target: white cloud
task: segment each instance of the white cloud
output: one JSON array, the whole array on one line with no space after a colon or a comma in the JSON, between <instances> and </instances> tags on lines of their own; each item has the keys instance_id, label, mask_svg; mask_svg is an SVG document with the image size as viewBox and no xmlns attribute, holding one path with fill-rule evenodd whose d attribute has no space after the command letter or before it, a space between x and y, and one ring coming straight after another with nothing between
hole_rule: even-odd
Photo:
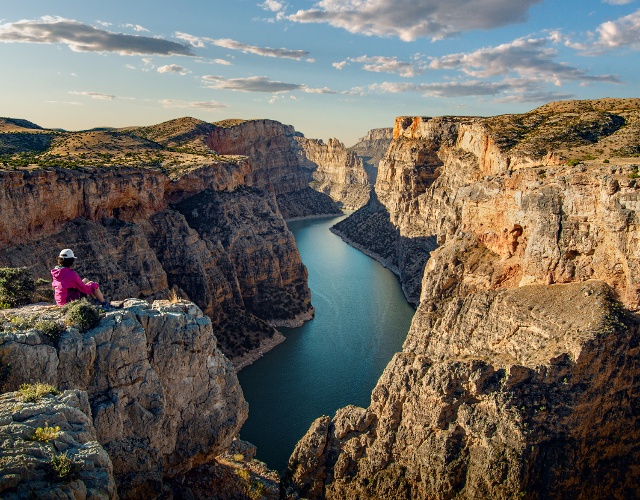
<instances>
[{"instance_id":1,"label":"white cloud","mask_svg":"<svg viewBox=\"0 0 640 500\"><path fill-rule=\"evenodd\" d=\"M47 17L36 20L23 20L12 23L0 25L0 41L7 43L40 43L47 44L60 43L65 44L72 50L78 52L113 52L123 55L134 55L147 54L168 55L172 54L189 56L193 55L189 47L170 41L159 38L121 34L100 29L72 20L56 17Z\"/></svg>"},{"instance_id":2,"label":"white cloud","mask_svg":"<svg viewBox=\"0 0 640 500\"><path fill-rule=\"evenodd\" d=\"M394 93L415 92L436 97L460 97L490 95L496 95L509 89L509 85L502 83L493 83L472 81L470 82L424 83L423 84L386 82L379 84L373 84L369 86L370 90L383 93Z\"/></svg>"},{"instance_id":3,"label":"white cloud","mask_svg":"<svg viewBox=\"0 0 640 500\"><path fill-rule=\"evenodd\" d=\"M275 0L266 0L261 4L257 4L265 10L271 11L273 12L277 12L283 9L284 5L283 3Z\"/></svg>"},{"instance_id":4,"label":"white cloud","mask_svg":"<svg viewBox=\"0 0 640 500\"><path fill-rule=\"evenodd\" d=\"M88 91L70 91L69 94L74 95L78 95L88 97L99 100L111 100L116 99L115 95L101 93Z\"/></svg>"},{"instance_id":5,"label":"white cloud","mask_svg":"<svg viewBox=\"0 0 640 500\"><path fill-rule=\"evenodd\" d=\"M219 109L228 107L225 104L214 101L192 101L194 102L172 99L164 99L160 101L164 108L173 109L171 108L193 109L212 110Z\"/></svg>"},{"instance_id":6,"label":"white cloud","mask_svg":"<svg viewBox=\"0 0 640 500\"><path fill-rule=\"evenodd\" d=\"M612 5L625 5L633 2L635 0L603 0L604 2Z\"/></svg>"},{"instance_id":7,"label":"white cloud","mask_svg":"<svg viewBox=\"0 0 640 500\"><path fill-rule=\"evenodd\" d=\"M302 87L301 85L301 90L306 93L319 94L335 94L338 92L331 90L331 89L327 87L319 88L311 88L304 85Z\"/></svg>"},{"instance_id":8,"label":"white cloud","mask_svg":"<svg viewBox=\"0 0 640 500\"><path fill-rule=\"evenodd\" d=\"M556 50L549 46L549 39L518 38L512 42L494 47L483 48L473 52L447 55L439 58L434 58L430 64L430 68L439 70L448 69L455 69L475 78L487 78L506 75L514 73L522 77L537 81L542 80L552 82L556 85L560 85L568 81L619 83L619 79L612 75L590 75L582 70L554 60L557 55Z\"/></svg>"},{"instance_id":9,"label":"white cloud","mask_svg":"<svg viewBox=\"0 0 640 500\"><path fill-rule=\"evenodd\" d=\"M207 75L202 78L209 88L240 91L247 92L256 92L277 93L302 89L303 85L270 80L264 76L257 76L246 78L227 79L220 76Z\"/></svg>"},{"instance_id":10,"label":"white cloud","mask_svg":"<svg viewBox=\"0 0 640 500\"><path fill-rule=\"evenodd\" d=\"M478 0L468 1L432 0L361 0L321 0L311 9L298 11L286 18L292 21L303 23L325 23L355 33L384 37L395 36L405 41L412 41L418 38L429 37L433 39L439 39L463 32L480 29L486 30L525 21L530 7L543 0Z\"/></svg>"},{"instance_id":11,"label":"white cloud","mask_svg":"<svg viewBox=\"0 0 640 500\"><path fill-rule=\"evenodd\" d=\"M362 63L362 69L373 72L379 72L394 73L404 77L412 77L424 74L427 68L424 62L417 60L410 62L400 61L395 57L374 56L370 57L365 55L355 58L347 58L347 60L339 63L333 63L334 68L341 69L349 62Z\"/></svg>"},{"instance_id":12,"label":"white cloud","mask_svg":"<svg viewBox=\"0 0 640 500\"><path fill-rule=\"evenodd\" d=\"M173 64L169 65L167 65L161 66L157 68L157 72L162 73L168 73L181 75L185 75L190 72L185 68L181 66Z\"/></svg>"},{"instance_id":13,"label":"white cloud","mask_svg":"<svg viewBox=\"0 0 640 500\"><path fill-rule=\"evenodd\" d=\"M267 57L289 58L299 60L309 55L309 51L299 50L292 50L284 48L276 49L265 47L261 47L249 45L243 43L232 39L217 39L215 40L211 40L214 45L247 53L251 53Z\"/></svg>"},{"instance_id":14,"label":"white cloud","mask_svg":"<svg viewBox=\"0 0 640 500\"><path fill-rule=\"evenodd\" d=\"M136 24L124 24L123 27L128 28L130 28L138 32L149 32L149 30L140 25Z\"/></svg>"},{"instance_id":15,"label":"white cloud","mask_svg":"<svg viewBox=\"0 0 640 500\"><path fill-rule=\"evenodd\" d=\"M597 29L599 37L594 46L594 50L609 50L624 47L629 47L635 49L640 49L640 9L633 13L613 21L606 22L600 25Z\"/></svg>"},{"instance_id":16,"label":"white cloud","mask_svg":"<svg viewBox=\"0 0 640 500\"><path fill-rule=\"evenodd\" d=\"M209 39L197 37L189 34L180 32L176 32L174 36L179 39L183 40L187 42L192 46L198 48L205 48L205 42Z\"/></svg>"}]
</instances>

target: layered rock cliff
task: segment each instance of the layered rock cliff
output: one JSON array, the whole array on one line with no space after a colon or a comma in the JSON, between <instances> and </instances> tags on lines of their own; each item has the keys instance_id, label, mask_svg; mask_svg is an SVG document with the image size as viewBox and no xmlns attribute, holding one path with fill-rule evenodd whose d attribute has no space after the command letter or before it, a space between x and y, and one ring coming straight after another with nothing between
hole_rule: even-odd
<instances>
[{"instance_id":1,"label":"layered rock cliff","mask_svg":"<svg viewBox=\"0 0 640 500\"><path fill-rule=\"evenodd\" d=\"M371 183L375 184L377 177L378 165L380 161L385 155L388 148L393 138L393 128L384 128L372 129L353 146L348 149L354 152L362 159L365 169L369 176Z\"/></svg>"},{"instance_id":2,"label":"layered rock cliff","mask_svg":"<svg viewBox=\"0 0 640 500\"><path fill-rule=\"evenodd\" d=\"M222 349L240 367L283 339L274 327L298 325L313 315L305 270L279 207L290 217L340 212L330 198L310 189L293 147L294 128L269 120L235 121L213 124L187 118L148 127L69 133L25 129L5 131L0 136L0 148L5 168L0 170L0 210L4 216L0 236L0 266L29 267L35 277L50 279L48 270L55 265L56 248L72 247L80 257L76 266L80 274L98 282L108 298L140 297L149 299L167 297L170 291L197 303L219 329L217 334ZM45 149L28 149L42 135L48 137ZM15 129L15 120L6 123Z\"/></svg>"},{"instance_id":3,"label":"layered rock cliff","mask_svg":"<svg viewBox=\"0 0 640 500\"><path fill-rule=\"evenodd\" d=\"M360 208L368 201L371 188L368 175L364 168L362 160L354 153L346 149L344 145L336 139L330 139L327 144L320 140L301 137L294 137L300 146L298 154L300 163L303 168L309 171L312 179L310 186L315 190L328 195L347 209L351 210Z\"/></svg>"},{"instance_id":4,"label":"layered rock cliff","mask_svg":"<svg viewBox=\"0 0 640 500\"><path fill-rule=\"evenodd\" d=\"M272 191L276 194L281 211L285 219L315 215L340 213L337 205L330 203L329 199L310 192L309 180L298 159L298 140L302 136L291 127L272 120L228 120L217 123L217 127L207 136L206 143L212 149L222 154L244 155L250 157L257 168L253 169L249 185Z\"/></svg>"},{"instance_id":5,"label":"layered rock cliff","mask_svg":"<svg viewBox=\"0 0 640 500\"><path fill-rule=\"evenodd\" d=\"M180 476L227 450L247 416L248 405L244 400L234 367L218 348L210 320L193 303L158 301L150 306L145 300L126 300L122 309L107 314L97 326L84 332L79 331L73 317L56 307L34 306L25 310L9 310L3 313L2 364L10 366L4 381L5 390L15 390L23 384L36 382L49 384L61 390L70 389L62 398L79 400L74 409L65 410L60 404L48 412L30 404L13 405L12 420L22 423L37 414L34 425L60 426L60 431L72 433L54 444L58 452L69 448L72 455L89 455L95 464L86 467L80 477L89 488L100 488L111 497L115 497L113 485L107 481L112 462L119 495L124 498L152 498L164 493L166 480ZM65 322L73 324L55 339L46 324ZM4 483L3 495L21 491L22 485ZM2 430L14 439L28 435L15 427ZM100 447L92 440L100 443L109 456L100 455ZM78 390L86 391L88 398L83 400ZM98 487L96 481L101 477L105 480Z\"/></svg>"},{"instance_id":6,"label":"layered rock cliff","mask_svg":"<svg viewBox=\"0 0 640 500\"><path fill-rule=\"evenodd\" d=\"M638 423L636 410L640 401L638 346L640 275L638 265L638 161L634 156L640 143L640 99L606 99L598 101L553 103L526 114L486 118L453 117L396 119L393 142L381 163L375 190L379 200L376 220L385 222L391 247L404 239L432 239L435 243L423 268L412 273L422 277L420 303L402 351L392 359L372 394L369 409L349 407L316 421L290 459L290 480L300 494L312 498L577 498L638 496ZM374 248L357 228L374 223L361 209L351 227L364 248Z\"/></svg>"}]
</instances>

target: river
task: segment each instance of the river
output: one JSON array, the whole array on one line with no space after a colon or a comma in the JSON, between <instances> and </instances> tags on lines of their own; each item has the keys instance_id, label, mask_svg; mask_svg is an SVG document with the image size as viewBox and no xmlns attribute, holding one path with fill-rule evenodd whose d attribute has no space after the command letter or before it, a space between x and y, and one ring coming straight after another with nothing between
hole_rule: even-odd
<instances>
[{"instance_id":1,"label":"river","mask_svg":"<svg viewBox=\"0 0 640 500\"><path fill-rule=\"evenodd\" d=\"M295 329L280 329L286 338L284 342L238 374L245 398L250 403L249 416L240 433L241 438L257 446L257 457L271 468L282 472L295 445L308 429L313 420L322 415L333 416L338 408L351 404L364 407L369 405L371 392L385 367L395 352L400 351L407 334L414 309L405 301L397 276L374 260L346 244L328 229L346 216L292 221L287 224L295 237L299 251L309 273L309 282L315 314L314 319Z\"/></svg>"}]
</instances>

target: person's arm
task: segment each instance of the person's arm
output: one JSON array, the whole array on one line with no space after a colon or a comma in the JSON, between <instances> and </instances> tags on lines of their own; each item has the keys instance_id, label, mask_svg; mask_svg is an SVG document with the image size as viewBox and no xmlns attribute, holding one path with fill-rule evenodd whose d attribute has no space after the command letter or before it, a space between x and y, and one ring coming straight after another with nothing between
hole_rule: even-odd
<instances>
[{"instance_id":1,"label":"person's arm","mask_svg":"<svg viewBox=\"0 0 640 500\"><path fill-rule=\"evenodd\" d=\"M82 293L89 295L91 295L94 291L97 286L90 284L94 282L89 282L88 284L83 282L79 275L73 269L73 275L72 280L73 286L71 287L78 289Z\"/></svg>"}]
</instances>

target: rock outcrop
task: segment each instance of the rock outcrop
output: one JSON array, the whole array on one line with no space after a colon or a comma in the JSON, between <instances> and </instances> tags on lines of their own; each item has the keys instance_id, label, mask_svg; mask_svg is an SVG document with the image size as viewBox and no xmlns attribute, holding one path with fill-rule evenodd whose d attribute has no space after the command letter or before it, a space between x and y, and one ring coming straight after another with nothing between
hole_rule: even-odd
<instances>
[{"instance_id":1,"label":"rock outcrop","mask_svg":"<svg viewBox=\"0 0 640 500\"><path fill-rule=\"evenodd\" d=\"M111 460L98 441L91 417L91 411L86 391L68 390L61 394L44 396L35 401L28 401L18 392L11 392L0 395L0 496L7 500L31 498L100 498L117 499L117 495Z\"/></svg>"},{"instance_id":2,"label":"rock outcrop","mask_svg":"<svg viewBox=\"0 0 640 500\"><path fill-rule=\"evenodd\" d=\"M86 437L95 436L111 458L120 496L124 498L155 497L163 492L163 480L184 474L201 464L209 462L228 448L247 416L248 406L243 397L234 368L227 358L219 351L210 320L193 303L158 301L151 306L144 300L126 300L122 309L107 314L98 326L83 333L74 327L68 327L55 342L45 335L33 317L60 322L62 312L57 308L35 306L26 311L9 310L4 313L8 331L3 332L2 358L10 366L4 389L13 390L26 382L46 383L61 389L78 389L88 392L88 404L80 408L95 427L95 435L87 428ZM22 324L35 325L22 331L15 331L16 318L23 318ZM63 416L52 416L48 424L56 424ZM34 413L29 411L18 419L23 420Z\"/></svg>"},{"instance_id":3,"label":"rock outcrop","mask_svg":"<svg viewBox=\"0 0 640 500\"><path fill-rule=\"evenodd\" d=\"M348 149L354 152L362 159L366 171L369 175L371 183L375 184L377 177L377 171L380 160L384 157L389 146L393 138L393 128L384 128L372 129L353 146Z\"/></svg>"},{"instance_id":4,"label":"rock outcrop","mask_svg":"<svg viewBox=\"0 0 640 500\"><path fill-rule=\"evenodd\" d=\"M371 188L368 175L364 168L362 160L354 153L346 149L344 145L336 139L330 139L326 145L322 140L310 139L297 136L293 138L301 145L298 153L300 165L310 172L312 179L310 185L314 190L328 195L346 209L352 210L360 208L368 201Z\"/></svg>"},{"instance_id":5,"label":"rock outcrop","mask_svg":"<svg viewBox=\"0 0 640 500\"><path fill-rule=\"evenodd\" d=\"M404 239L430 239L434 243L423 269L410 274L422 276L420 303L402 351L392 359L372 394L369 409L349 407L316 421L291 456L289 477L295 490L311 498L540 498L637 497L639 424L636 409L640 401L638 346L640 283L638 243L638 163L634 156L640 140L640 99L608 99L598 101L554 103L525 114L486 118L453 117L396 119L393 142L381 164L375 190L379 203L372 216L356 211L353 226L385 225L391 247ZM395 250L380 255L364 237L358 243L381 258L393 258Z\"/></svg>"}]
</instances>

